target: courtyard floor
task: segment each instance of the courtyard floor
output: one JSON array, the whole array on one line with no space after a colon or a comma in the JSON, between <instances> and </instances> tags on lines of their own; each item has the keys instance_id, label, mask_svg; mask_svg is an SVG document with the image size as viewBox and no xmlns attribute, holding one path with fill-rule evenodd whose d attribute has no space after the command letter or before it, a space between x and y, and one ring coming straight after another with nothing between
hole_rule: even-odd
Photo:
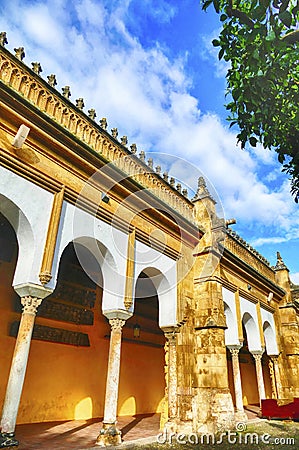
<instances>
[{"instance_id":1,"label":"courtyard floor","mask_svg":"<svg viewBox=\"0 0 299 450\"><path fill-rule=\"evenodd\" d=\"M79 450L99 448L94 446L97 437L101 428L101 423L99 419L92 419L88 420L81 420L58 422L39 423L19 425L16 428L16 437L20 443L18 450ZM159 428L160 414L148 414L142 415L119 417L118 422L118 427L122 432L122 437L124 442L121 447L126 448L135 448L134 442L144 444L147 448L151 448L150 443L154 443L159 432ZM253 407L250 411L246 411L248 418L250 424L260 420L257 417L257 408Z\"/></svg>"}]
</instances>

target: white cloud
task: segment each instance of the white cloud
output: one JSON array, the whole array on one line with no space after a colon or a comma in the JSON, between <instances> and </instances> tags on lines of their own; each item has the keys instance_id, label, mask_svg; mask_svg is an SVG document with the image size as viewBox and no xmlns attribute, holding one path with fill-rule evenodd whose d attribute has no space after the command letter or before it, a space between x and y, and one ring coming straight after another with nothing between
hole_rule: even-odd
<instances>
[{"instance_id":1,"label":"white cloud","mask_svg":"<svg viewBox=\"0 0 299 450\"><path fill-rule=\"evenodd\" d=\"M136 141L140 150L155 151L173 154L188 160L211 180L219 194L227 216L255 226L258 237L262 226L268 235L255 240L258 246L266 242L278 243L298 235L299 221L298 210L289 193L289 183L285 182L275 191L271 191L267 185L278 171L275 153L264 150L259 146L251 151L242 151L236 147L236 134L224 126L216 115L202 113L196 98L190 94L191 80L186 69L187 57L167 51L157 42L145 49L137 37L126 24L134 20L127 13L132 1L107 1L77 0L71 3L65 0L43 1L31 3L11 0L0 17L0 28L7 31L11 49L24 44L27 56L25 61L29 66L31 61L40 61L44 69L43 76L56 73L59 84L58 89L67 84L71 86L72 98L84 97L86 110L94 106L99 118L104 116L108 118L109 128L118 127L120 135L126 134L131 142ZM142 7L161 22L169 21L176 12L176 8L168 8L168 2L159 1L159 7L155 9L156 2L149 0ZM173 175L196 188L196 182L183 164L172 164ZM211 46L209 38L207 59L213 55L215 67L220 67L215 50ZM263 180L258 175L258 167L266 164L269 175Z\"/></svg>"},{"instance_id":2,"label":"white cloud","mask_svg":"<svg viewBox=\"0 0 299 450\"><path fill-rule=\"evenodd\" d=\"M295 284L298 284L299 286L299 272L295 273L290 273L290 277L291 281Z\"/></svg>"}]
</instances>

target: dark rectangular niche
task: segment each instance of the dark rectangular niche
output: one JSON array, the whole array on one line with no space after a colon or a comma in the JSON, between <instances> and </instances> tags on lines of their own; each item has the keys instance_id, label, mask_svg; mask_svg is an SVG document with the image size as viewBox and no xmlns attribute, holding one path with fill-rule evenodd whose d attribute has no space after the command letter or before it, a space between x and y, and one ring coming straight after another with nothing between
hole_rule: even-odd
<instances>
[{"instance_id":1,"label":"dark rectangular niche","mask_svg":"<svg viewBox=\"0 0 299 450\"><path fill-rule=\"evenodd\" d=\"M90 345L88 334L84 333L56 328L35 324L33 331L32 339L37 340L66 344L76 346L89 347ZM11 324L9 336L16 337L18 332L20 321L15 321Z\"/></svg>"}]
</instances>

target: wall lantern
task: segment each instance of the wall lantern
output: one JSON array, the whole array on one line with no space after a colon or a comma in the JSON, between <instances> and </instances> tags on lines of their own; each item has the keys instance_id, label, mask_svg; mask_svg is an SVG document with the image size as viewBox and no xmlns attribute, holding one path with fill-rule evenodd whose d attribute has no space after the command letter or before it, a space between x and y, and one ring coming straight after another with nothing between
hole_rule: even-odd
<instances>
[{"instance_id":1,"label":"wall lantern","mask_svg":"<svg viewBox=\"0 0 299 450\"><path fill-rule=\"evenodd\" d=\"M141 328L139 324L137 323L136 323L133 328L133 332L134 338L139 338L140 336L140 330Z\"/></svg>"}]
</instances>

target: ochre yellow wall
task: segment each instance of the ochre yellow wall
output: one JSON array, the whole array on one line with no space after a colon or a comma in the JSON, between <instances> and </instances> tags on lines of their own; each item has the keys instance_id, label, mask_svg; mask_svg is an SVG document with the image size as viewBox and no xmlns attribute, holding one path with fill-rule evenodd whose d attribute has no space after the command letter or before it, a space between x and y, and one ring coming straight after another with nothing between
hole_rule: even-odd
<instances>
[{"instance_id":1,"label":"ochre yellow wall","mask_svg":"<svg viewBox=\"0 0 299 450\"><path fill-rule=\"evenodd\" d=\"M165 384L164 371L164 349L157 348L124 342L122 346L122 362L120 376L119 411L120 415L132 415L132 406L135 402L135 409L134 414L161 412L160 408L160 404L164 395Z\"/></svg>"},{"instance_id":2,"label":"ochre yellow wall","mask_svg":"<svg viewBox=\"0 0 299 450\"><path fill-rule=\"evenodd\" d=\"M78 347L62 344L32 340L23 392L21 399L17 423L79 419L86 419L103 416L109 345L109 340L103 336L110 334L110 327L100 310L100 293L98 293L95 308L95 320L93 326L77 326L73 324L37 317L36 322L43 325L89 333L90 347ZM164 349L141 345L133 343L123 342L122 347L119 401L119 415L133 415L137 413L151 413L159 411L160 403L164 393ZM13 305L14 299L19 300L11 286L14 271L15 261L11 263L0 262L0 312L1 316L0 327L0 406L2 410L8 376L16 338L8 336L10 323L20 319L20 314L13 312Z\"/></svg>"},{"instance_id":3,"label":"ochre yellow wall","mask_svg":"<svg viewBox=\"0 0 299 450\"><path fill-rule=\"evenodd\" d=\"M259 404L259 399L257 383L256 372L254 363L250 360L250 356L245 355L244 357L242 354L241 359L246 359L250 362L245 363L241 362L240 363L241 380L242 386L243 398L243 402L244 406L251 404Z\"/></svg>"}]
</instances>

